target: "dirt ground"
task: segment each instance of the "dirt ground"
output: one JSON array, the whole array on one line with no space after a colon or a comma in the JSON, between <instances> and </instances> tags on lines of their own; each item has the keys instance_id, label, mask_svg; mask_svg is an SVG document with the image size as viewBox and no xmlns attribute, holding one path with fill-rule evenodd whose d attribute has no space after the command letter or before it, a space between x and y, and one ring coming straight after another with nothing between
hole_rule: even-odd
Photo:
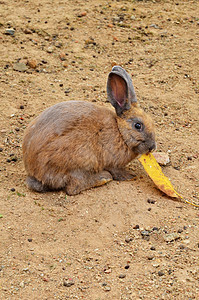
<instances>
[{"instance_id":1,"label":"dirt ground","mask_svg":"<svg viewBox=\"0 0 199 300\"><path fill-rule=\"evenodd\" d=\"M109 107L106 98L106 84L107 76L114 64L121 65L131 74L136 92L141 105L152 117L156 125L156 136L159 151L169 152L170 164L162 168L165 175L169 177L176 188L185 198L195 203L199 203L199 124L198 120L199 102L198 95L199 57L198 53L199 23L199 1L163 0L146 1L50 0L35 1L3 0L0 4L0 112L1 129L0 152L1 161L0 170L0 299L84 299L88 300L119 299L199 299L199 233L198 228L199 210L193 206L172 200L157 190L138 161L133 161L130 165L136 175L136 180L127 182L111 182L104 186L86 191L77 196L66 196L63 191L40 194L28 190L25 183L26 174L23 166L21 146L24 130L33 118L46 108L58 102L77 99L90 101Z\"/></svg>"}]
</instances>

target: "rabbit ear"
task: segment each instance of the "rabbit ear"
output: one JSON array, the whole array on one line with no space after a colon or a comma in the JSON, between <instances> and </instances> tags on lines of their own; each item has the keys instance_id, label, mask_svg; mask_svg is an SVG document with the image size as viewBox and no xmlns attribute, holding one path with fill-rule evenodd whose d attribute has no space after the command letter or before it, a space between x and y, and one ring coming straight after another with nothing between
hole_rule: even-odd
<instances>
[{"instance_id":1,"label":"rabbit ear","mask_svg":"<svg viewBox=\"0 0 199 300\"><path fill-rule=\"evenodd\" d=\"M108 99L116 110L117 115L121 115L125 110L129 110L131 106L131 103L133 103L137 102L137 100L132 81L129 75L122 67L118 66L114 66L109 74L107 84L107 91Z\"/></svg>"}]
</instances>

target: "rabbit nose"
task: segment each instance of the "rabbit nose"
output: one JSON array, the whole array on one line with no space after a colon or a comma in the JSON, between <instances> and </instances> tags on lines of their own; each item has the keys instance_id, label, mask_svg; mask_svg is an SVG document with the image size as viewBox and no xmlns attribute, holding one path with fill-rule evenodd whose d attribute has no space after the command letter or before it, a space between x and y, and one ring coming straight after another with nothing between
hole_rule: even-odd
<instances>
[{"instance_id":1,"label":"rabbit nose","mask_svg":"<svg viewBox=\"0 0 199 300\"><path fill-rule=\"evenodd\" d=\"M149 148L149 152L151 152L155 150L156 148L156 143L154 142Z\"/></svg>"}]
</instances>

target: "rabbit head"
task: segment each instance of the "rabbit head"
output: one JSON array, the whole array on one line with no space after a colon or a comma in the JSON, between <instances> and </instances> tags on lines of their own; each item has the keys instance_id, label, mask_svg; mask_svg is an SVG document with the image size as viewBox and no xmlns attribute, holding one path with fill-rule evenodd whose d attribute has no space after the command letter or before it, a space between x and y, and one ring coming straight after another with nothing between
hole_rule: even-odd
<instances>
[{"instance_id":1,"label":"rabbit head","mask_svg":"<svg viewBox=\"0 0 199 300\"><path fill-rule=\"evenodd\" d=\"M139 155L153 151L156 147L155 138L154 125L152 120L149 115L144 112L139 106L137 100L132 81L129 75L122 67L118 66L114 66L112 70L109 74L107 84L107 92L108 98L111 103L115 109L117 117L118 128L122 136L124 141L131 150L137 155Z\"/></svg>"}]
</instances>

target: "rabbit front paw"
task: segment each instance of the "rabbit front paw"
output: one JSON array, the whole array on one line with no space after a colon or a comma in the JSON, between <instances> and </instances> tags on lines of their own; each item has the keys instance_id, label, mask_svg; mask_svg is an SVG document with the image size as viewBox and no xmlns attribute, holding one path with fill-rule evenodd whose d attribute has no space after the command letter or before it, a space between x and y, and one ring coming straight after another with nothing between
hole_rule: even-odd
<instances>
[{"instance_id":1,"label":"rabbit front paw","mask_svg":"<svg viewBox=\"0 0 199 300\"><path fill-rule=\"evenodd\" d=\"M114 180L119 181L123 181L135 179L136 175L135 175L129 170L122 168L118 169L110 169L108 170L111 174Z\"/></svg>"},{"instance_id":2,"label":"rabbit front paw","mask_svg":"<svg viewBox=\"0 0 199 300\"><path fill-rule=\"evenodd\" d=\"M67 183L66 189L66 193L69 195L76 195L80 193L85 190L92 188L101 186L113 180L112 175L107 171L103 171L99 173L92 174L87 172L76 171L70 174L70 179Z\"/></svg>"}]
</instances>

